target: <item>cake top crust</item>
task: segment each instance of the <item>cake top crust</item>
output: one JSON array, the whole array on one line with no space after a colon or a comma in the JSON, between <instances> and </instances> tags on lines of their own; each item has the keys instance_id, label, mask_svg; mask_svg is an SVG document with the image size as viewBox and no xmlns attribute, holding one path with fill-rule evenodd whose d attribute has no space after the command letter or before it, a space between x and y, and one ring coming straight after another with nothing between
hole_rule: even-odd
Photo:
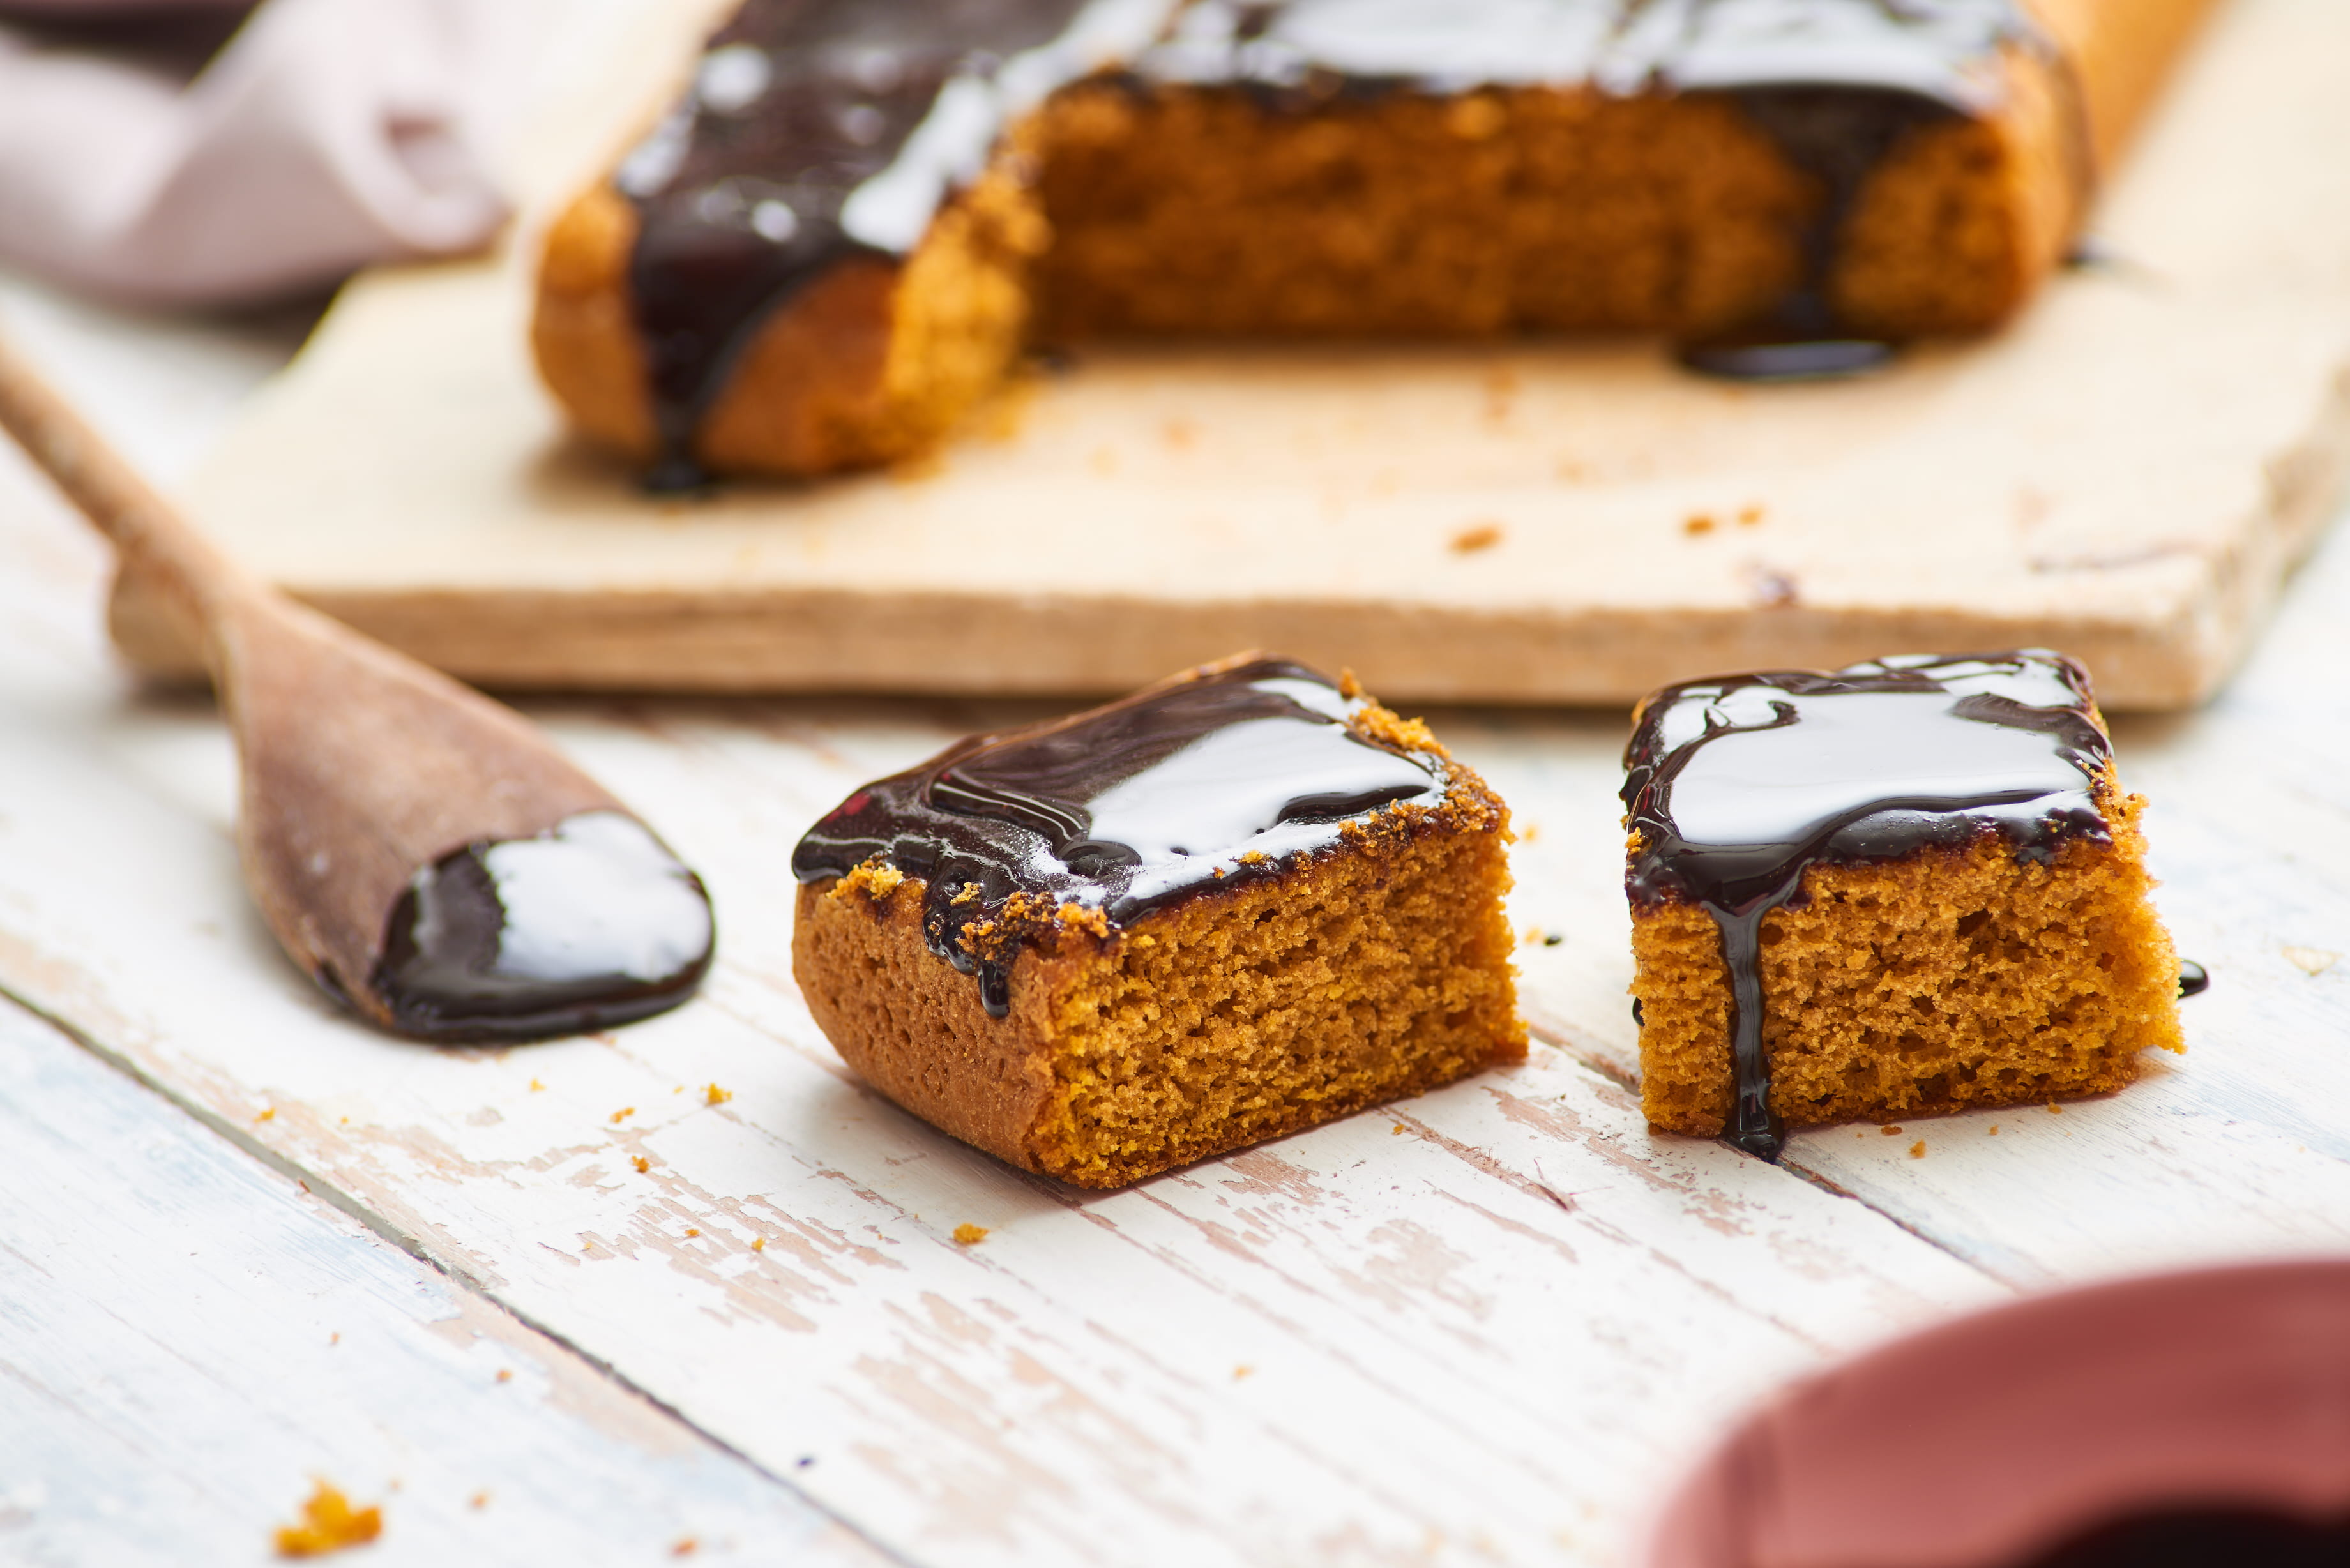
<instances>
[{"instance_id":1,"label":"cake top crust","mask_svg":"<svg viewBox=\"0 0 2350 1568\"><path fill-rule=\"evenodd\" d=\"M1732 915L1793 897L1802 869L1814 863L1895 859L1927 846L1961 846L1987 830L2003 834L2020 857L2047 860L2069 839L2109 840L2109 825L2096 795L2112 753L2082 666L2060 653L2032 649L2000 654L1890 657L1832 673L1773 670L1669 686L1642 703L1626 757L1624 796L1638 845L1627 876L1636 903L1695 900Z\"/></svg>"},{"instance_id":2,"label":"cake top crust","mask_svg":"<svg viewBox=\"0 0 2350 1568\"><path fill-rule=\"evenodd\" d=\"M795 848L793 872L804 883L876 867L924 881L923 929L931 951L979 979L988 1012L1001 1017L1008 1007L1008 971L1021 944L1051 924L1077 919L1105 934L1203 892L1279 873L1300 857L1336 847L1352 829L1399 806L1434 809L1446 800L1450 774L1440 752L1406 749L1358 722L1375 706L1306 667L1282 659L1249 656L1193 671L1071 718L962 741L918 767L861 787L818 823Z\"/></svg>"}]
</instances>

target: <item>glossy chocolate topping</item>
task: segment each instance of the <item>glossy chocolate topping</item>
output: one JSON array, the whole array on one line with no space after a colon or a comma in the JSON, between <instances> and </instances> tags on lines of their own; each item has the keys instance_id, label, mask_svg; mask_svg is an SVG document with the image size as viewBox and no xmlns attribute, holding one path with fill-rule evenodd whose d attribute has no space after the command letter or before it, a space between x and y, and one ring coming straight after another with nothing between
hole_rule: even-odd
<instances>
[{"instance_id":1,"label":"glossy chocolate topping","mask_svg":"<svg viewBox=\"0 0 2350 1568\"><path fill-rule=\"evenodd\" d=\"M2110 745L2094 712L2085 672L2070 659L2040 649L1992 655L1898 658L1857 665L1835 673L1764 672L1689 682L1660 691L1643 704L1626 758L1624 798L1639 841L1626 877L1630 898L1641 908L1675 900L1703 906L1718 922L1733 992L1734 1115L1725 1134L1738 1148L1776 1159L1784 1131L1771 1109L1759 961L1762 919L1770 909L1800 902L1804 870L1816 864L1856 864L1894 859L1928 846L1963 847L1986 833L2002 836L2019 859L2048 860L2070 840L2111 841L2094 785L2110 760Z\"/></svg>"},{"instance_id":2,"label":"glossy chocolate topping","mask_svg":"<svg viewBox=\"0 0 2350 1568\"><path fill-rule=\"evenodd\" d=\"M538 837L468 845L419 872L394 908L371 985L402 1032L437 1040L529 1040L615 1026L674 1007L694 993L712 960L714 929L709 899L699 879L636 819L617 811L575 815Z\"/></svg>"},{"instance_id":3,"label":"glossy chocolate topping","mask_svg":"<svg viewBox=\"0 0 2350 1568\"><path fill-rule=\"evenodd\" d=\"M924 881L922 924L929 949L961 971L977 975L987 1012L1001 1018L1009 1009L1008 974L1021 943L1069 906L1100 913L1113 929L1208 890L1273 874L1340 842L1343 828L1399 803L1433 807L1444 798L1448 776L1440 758L1378 744L1348 726L1367 703L1344 695L1324 676L1289 661L1265 659L1152 688L1118 702L1051 723L965 740L917 768L862 787L816 826L795 849L794 872L803 883L828 879L873 861Z\"/></svg>"},{"instance_id":4,"label":"glossy chocolate topping","mask_svg":"<svg viewBox=\"0 0 2350 1568\"><path fill-rule=\"evenodd\" d=\"M629 278L663 455L648 482L655 488L683 488L700 481L690 454L691 437L750 337L770 312L832 267L857 255L892 260L910 251L948 194L978 175L1006 117L1150 32L1165 10L1161 0L750 0L708 46L688 97L620 166L615 182L639 213Z\"/></svg>"}]
</instances>

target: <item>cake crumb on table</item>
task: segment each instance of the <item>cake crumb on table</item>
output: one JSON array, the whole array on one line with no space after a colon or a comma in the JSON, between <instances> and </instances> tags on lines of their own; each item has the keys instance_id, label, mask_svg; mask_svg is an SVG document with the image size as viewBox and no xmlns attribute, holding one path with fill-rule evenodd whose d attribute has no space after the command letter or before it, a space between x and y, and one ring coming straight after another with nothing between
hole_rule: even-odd
<instances>
[{"instance_id":1,"label":"cake crumb on table","mask_svg":"<svg viewBox=\"0 0 2350 1568\"><path fill-rule=\"evenodd\" d=\"M1466 555L1482 552L1500 545L1504 537L1504 531L1499 524L1482 522L1463 527L1452 535L1449 546L1453 553Z\"/></svg>"},{"instance_id":2,"label":"cake crumb on table","mask_svg":"<svg viewBox=\"0 0 2350 1568\"><path fill-rule=\"evenodd\" d=\"M1926 1152L1926 1143L1921 1139L1913 1143L1909 1150L1909 1157L1913 1158L1923 1158Z\"/></svg>"},{"instance_id":3,"label":"cake crumb on table","mask_svg":"<svg viewBox=\"0 0 2350 1568\"><path fill-rule=\"evenodd\" d=\"M475 1510L486 1509L492 1494L485 1490L475 1493L469 1501L469 1506Z\"/></svg>"},{"instance_id":4,"label":"cake crumb on table","mask_svg":"<svg viewBox=\"0 0 2350 1568\"><path fill-rule=\"evenodd\" d=\"M611 1115L610 1120L613 1125L618 1125L621 1123L627 1118L636 1114L636 1107L629 1106L617 1111Z\"/></svg>"},{"instance_id":5,"label":"cake crumb on table","mask_svg":"<svg viewBox=\"0 0 2350 1568\"><path fill-rule=\"evenodd\" d=\"M650 1162L647 1157L639 1155L631 1157L634 1168L639 1173L648 1173L650 1169Z\"/></svg>"},{"instance_id":6,"label":"cake crumb on table","mask_svg":"<svg viewBox=\"0 0 2350 1568\"><path fill-rule=\"evenodd\" d=\"M375 1541L381 1532L380 1509L373 1505L355 1509L340 1490L319 1479L311 1496L302 1504L302 1522L278 1528L274 1540L279 1556L304 1557L327 1554Z\"/></svg>"},{"instance_id":7,"label":"cake crumb on table","mask_svg":"<svg viewBox=\"0 0 2350 1568\"><path fill-rule=\"evenodd\" d=\"M529 1081L529 1092L543 1092L546 1086L538 1079L535 1077Z\"/></svg>"},{"instance_id":8,"label":"cake crumb on table","mask_svg":"<svg viewBox=\"0 0 2350 1568\"><path fill-rule=\"evenodd\" d=\"M502 1384L511 1382L514 1376L512 1370L507 1368L500 1368L495 1375L495 1381Z\"/></svg>"},{"instance_id":9,"label":"cake crumb on table","mask_svg":"<svg viewBox=\"0 0 2350 1568\"><path fill-rule=\"evenodd\" d=\"M751 1249L754 1251L764 1251L765 1248L765 1241L764 1236L754 1237Z\"/></svg>"},{"instance_id":10,"label":"cake crumb on table","mask_svg":"<svg viewBox=\"0 0 2350 1568\"><path fill-rule=\"evenodd\" d=\"M1897 1124L1882 1126L1879 1130L1885 1136L1897 1136L1903 1132L1904 1128Z\"/></svg>"},{"instance_id":11,"label":"cake crumb on table","mask_svg":"<svg viewBox=\"0 0 2350 1568\"><path fill-rule=\"evenodd\" d=\"M733 1093L712 1082L707 1085L705 1091L705 1104L712 1106L715 1106L726 1103L733 1097Z\"/></svg>"},{"instance_id":12,"label":"cake crumb on table","mask_svg":"<svg viewBox=\"0 0 2350 1568\"><path fill-rule=\"evenodd\" d=\"M262 1109L255 1116L255 1121L265 1123L274 1119L276 1113L274 1106Z\"/></svg>"},{"instance_id":13,"label":"cake crumb on table","mask_svg":"<svg viewBox=\"0 0 2350 1568\"><path fill-rule=\"evenodd\" d=\"M1989 1136L1998 1136L2000 1131L2000 1127L1999 1124L1992 1124L1989 1129Z\"/></svg>"},{"instance_id":14,"label":"cake crumb on table","mask_svg":"<svg viewBox=\"0 0 2350 1568\"><path fill-rule=\"evenodd\" d=\"M970 1223L958 1224L951 1235L958 1245L970 1246L979 1243L991 1232L987 1228Z\"/></svg>"}]
</instances>

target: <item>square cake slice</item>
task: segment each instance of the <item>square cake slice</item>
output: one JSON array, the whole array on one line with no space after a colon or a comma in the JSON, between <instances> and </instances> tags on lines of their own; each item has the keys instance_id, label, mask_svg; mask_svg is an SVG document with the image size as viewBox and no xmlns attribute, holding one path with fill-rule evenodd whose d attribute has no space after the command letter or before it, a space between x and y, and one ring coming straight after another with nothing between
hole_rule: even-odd
<instances>
[{"instance_id":1,"label":"square cake slice","mask_svg":"<svg viewBox=\"0 0 2350 1568\"><path fill-rule=\"evenodd\" d=\"M1014 1165L1084 1188L1111 1189L1523 1058L1503 897L1508 887L1506 807L1426 731L1341 683L1284 659L1247 654L1198 669L1076 717L962 742L917 768L858 789L798 845L795 973L816 1020L850 1066L913 1115Z\"/></svg>"},{"instance_id":2,"label":"square cake slice","mask_svg":"<svg viewBox=\"0 0 2350 1568\"><path fill-rule=\"evenodd\" d=\"M2131 1082L2143 1049L2183 1050L2176 1007L2181 970L2152 907L2138 820L2146 803L2119 790L2108 738L2082 667L2061 654L2033 649L1988 655L1890 658L1835 672L1772 671L1708 679L1662 689L1640 704L1627 756L1630 895L1646 1116L1661 1130L1730 1137L1741 1149L1775 1159L1785 1127L2098 1095Z\"/></svg>"}]
</instances>

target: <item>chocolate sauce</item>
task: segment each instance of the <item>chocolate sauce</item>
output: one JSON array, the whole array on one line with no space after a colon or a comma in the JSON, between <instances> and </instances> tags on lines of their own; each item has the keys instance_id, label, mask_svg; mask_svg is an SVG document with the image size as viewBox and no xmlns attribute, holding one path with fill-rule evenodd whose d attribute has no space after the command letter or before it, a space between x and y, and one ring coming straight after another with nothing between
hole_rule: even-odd
<instances>
[{"instance_id":1,"label":"chocolate sauce","mask_svg":"<svg viewBox=\"0 0 2350 1568\"><path fill-rule=\"evenodd\" d=\"M2102 1524L2033 1559L2022 1568L2342 1568L2350 1563L2350 1518L2321 1521L2250 1508L2214 1507L2149 1511Z\"/></svg>"},{"instance_id":2,"label":"chocolate sauce","mask_svg":"<svg viewBox=\"0 0 2350 1568\"><path fill-rule=\"evenodd\" d=\"M1772 1108L1759 961L1762 923L1771 909L1801 906L1804 873L1814 864L1859 864L1898 858L1931 846L1961 849L1984 835L2000 835L2019 860L2048 861L2071 840L2111 841L2092 783L2110 759L2110 744L2093 714L2086 675L2072 659L2043 649L1988 655L1905 657L1865 663L1836 672L1761 672L1685 683L1662 690L1644 704L1626 757L1625 801L1640 842L1626 877L1629 898L1642 909L1677 900L1702 906L1716 920L1731 983L1735 1108L1724 1136L1741 1150L1774 1160L1783 1146L1783 1127Z\"/></svg>"},{"instance_id":3,"label":"chocolate sauce","mask_svg":"<svg viewBox=\"0 0 2350 1568\"><path fill-rule=\"evenodd\" d=\"M2186 998L2201 994L2208 990L2210 982L2208 971L2201 963L2189 960L2182 960L2180 963L2179 997Z\"/></svg>"},{"instance_id":4,"label":"chocolate sauce","mask_svg":"<svg viewBox=\"0 0 2350 1568\"><path fill-rule=\"evenodd\" d=\"M690 450L697 429L756 330L775 309L837 265L861 256L890 264L910 253L945 199L979 174L1005 118L1154 30L1166 0L749 0L707 47L688 97L620 165L615 182L639 214L629 278L662 454L647 480L652 489L687 488L702 481Z\"/></svg>"},{"instance_id":5,"label":"chocolate sauce","mask_svg":"<svg viewBox=\"0 0 2350 1568\"><path fill-rule=\"evenodd\" d=\"M965 740L914 769L863 786L811 829L794 851L793 872L803 883L834 878L871 861L924 881L922 924L927 947L959 971L977 977L987 1012L1002 1018L1009 1009L1009 972L1020 947L1069 907L1097 912L1115 929L1205 892L1270 876L1340 843L1343 829L1400 803L1432 807L1444 799L1448 775L1437 756L1392 749L1358 734L1347 722L1367 705L1308 668L1268 658L1148 690L1120 701L1049 723Z\"/></svg>"},{"instance_id":6,"label":"chocolate sauce","mask_svg":"<svg viewBox=\"0 0 2350 1568\"><path fill-rule=\"evenodd\" d=\"M469 844L418 872L394 908L371 985L404 1033L435 1040L529 1040L615 1026L674 1007L694 993L711 961L714 930L709 898L699 879L635 819L615 810L577 814L539 837Z\"/></svg>"}]
</instances>

